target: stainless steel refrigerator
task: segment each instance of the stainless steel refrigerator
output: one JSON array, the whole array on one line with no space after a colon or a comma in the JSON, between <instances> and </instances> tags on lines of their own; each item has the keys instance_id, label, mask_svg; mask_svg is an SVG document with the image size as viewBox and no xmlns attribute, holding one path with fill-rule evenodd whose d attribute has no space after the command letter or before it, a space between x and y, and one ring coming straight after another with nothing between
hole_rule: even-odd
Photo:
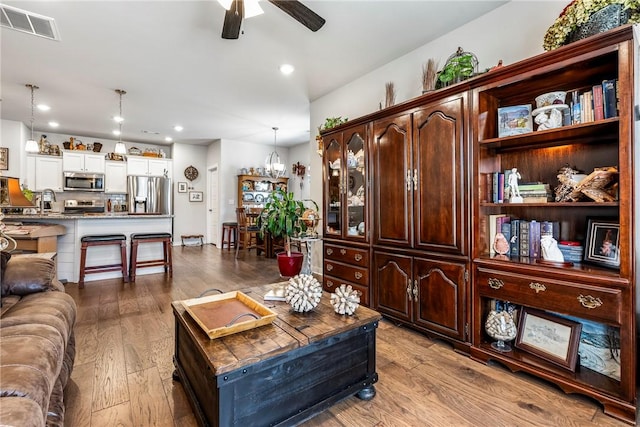
<instances>
[{"instance_id":1,"label":"stainless steel refrigerator","mask_svg":"<svg viewBox=\"0 0 640 427\"><path fill-rule=\"evenodd\" d=\"M162 177L136 176L130 175L128 178L128 195L129 201L128 205L130 214L172 214L172 197L171 179Z\"/></svg>"}]
</instances>

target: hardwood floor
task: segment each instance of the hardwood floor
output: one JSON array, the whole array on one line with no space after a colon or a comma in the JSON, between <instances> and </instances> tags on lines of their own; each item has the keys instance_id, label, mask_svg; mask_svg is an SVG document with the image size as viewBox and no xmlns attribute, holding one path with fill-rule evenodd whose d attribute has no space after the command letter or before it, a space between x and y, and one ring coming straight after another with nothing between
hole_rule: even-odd
<instances>
[{"instance_id":1,"label":"hardwood floor","mask_svg":"<svg viewBox=\"0 0 640 427\"><path fill-rule=\"evenodd\" d=\"M175 300L192 298L211 288L229 291L248 286L280 281L276 261L252 254L243 254L235 261L233 251L221 251L209 245L202 247L174 247L174 274L172 279L160 274L137 276L136 284L124 284L119 280L86 282L84 290L73 283L66 284L66 290L78 303L78 316L75 328L77 345L75 366L65 393L66 409L65 426L99 427L120 426L197 426L195 419L180 383L172 381L174 321L170 303ZM354 397L346 399L303 424L307 426L339 427L430 426L619 426L627 425L603 414L600 404L578 395L567 395L554 386L524 374L514 374L499 365L483 365L453 351L450 345L428 339L420 334L385 320L380 323L377 336L377 396L367 403Z\"/></svg>"}]
</instances>

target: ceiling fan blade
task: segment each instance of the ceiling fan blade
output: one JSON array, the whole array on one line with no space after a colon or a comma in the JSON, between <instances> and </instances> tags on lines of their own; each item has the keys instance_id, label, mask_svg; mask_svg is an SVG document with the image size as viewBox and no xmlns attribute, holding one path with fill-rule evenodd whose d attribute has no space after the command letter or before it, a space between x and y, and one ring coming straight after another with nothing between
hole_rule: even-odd
<instances>
[{"instance_id":1,"label":"ceiling fan blade","mask_svg":"<svg viewBox=\"0 0 640 427\"><path fill-rule=\"evenodd\" d=\"M222 39L238 39L240 31L242 21L244 14L244 5L242 0L233 0L230 8L226 11L224 21L222 32Z\"/></svg>"},{"instance_id":2,"label":"ceiling fan blade","mask_svg":"<svg viewBox=\"0 0 640 427\"><path fill-rule=\"evenodd\" d=\"M302 24L314 32L318 31L326 22L324 19L300 2L296 0L270 0L268 1L288 14Z\"/></svg>"}]
</instances>

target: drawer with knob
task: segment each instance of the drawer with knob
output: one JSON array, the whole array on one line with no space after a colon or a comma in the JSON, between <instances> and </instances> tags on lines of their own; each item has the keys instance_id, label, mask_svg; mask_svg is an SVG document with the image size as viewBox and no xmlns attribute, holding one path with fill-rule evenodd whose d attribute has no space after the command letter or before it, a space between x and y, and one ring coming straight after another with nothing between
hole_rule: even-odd
<instances>
[{"instance_id":1,"label":"drawer with knob","mask_svg":"<svg viewBox=\"0 0 640 427\"><path fill-rule=\"evenodd\" d=\"M369 254L368 250L329 244L324 244L324 258L358 266L367 267L369 266Z\"/></svg>"},{"instance_id":2,"label":"drawer with knob","mask_svg":"<svg viewBox=\"0 0 640 427\"><path fill-rule=\"evenodd\" d=\"M329 275L335 277L357 284L369 287L369 272L367 268L362 268L326 259L324 261L324 275Z\"/></svg>"},{"instance_id":3,"label":"drawer with knob","mask_svg":"<svg viewBox=\"0 0 640 427\"><path fill-rule=\"evenodd\" d=\"M369 288L365 286L354 283L338 278L330 276L325 275L323 282L323 289L328 292L334 293L336 288L343 284L347 285L351 285L354 290L360 291L360 304L369 307L370 305L370 301Z\"/></svg>"},{"instance_id":4,"label":"drawer with knob","mask_svg":"<svg viewBox=\"0 0 640 427\"><path fill-rule=\"evenodd\" d=\"M477 267L475 282L477 291L480 296L509 301L514 303L577 316L606 322L621 323L622 289L607 288L572 282L504 272Z\"/></svg>"}]
</instances>

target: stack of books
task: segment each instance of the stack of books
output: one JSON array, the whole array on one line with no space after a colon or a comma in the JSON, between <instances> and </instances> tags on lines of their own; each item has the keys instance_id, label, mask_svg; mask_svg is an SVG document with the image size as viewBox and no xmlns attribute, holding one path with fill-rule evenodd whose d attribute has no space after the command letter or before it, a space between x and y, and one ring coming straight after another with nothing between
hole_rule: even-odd
<instances>
[{"instance_id":1,"label":"stack of books","mask_svg":"<svg viewBox=\"0 0 640 427\"><path fill-rule=\"evenodd\" d=\"M579 242L573 241L561 241L558 243L558 247L563 255L564 256L564 260L568 262L579 263L583 260L584 248Z\"/></svg>"},{"instance_id":2,"label":"stack of books","mask_svg":"<svg viewBox=\"0 0 640 427\"><path fill-rule=\"evenodd\" d=\"M523 199L523 203L546 203L553 200L552 192L549 184L537 182L535 183L525 183L518 186L520 194Z\"/></svg>"}]
</instances>

